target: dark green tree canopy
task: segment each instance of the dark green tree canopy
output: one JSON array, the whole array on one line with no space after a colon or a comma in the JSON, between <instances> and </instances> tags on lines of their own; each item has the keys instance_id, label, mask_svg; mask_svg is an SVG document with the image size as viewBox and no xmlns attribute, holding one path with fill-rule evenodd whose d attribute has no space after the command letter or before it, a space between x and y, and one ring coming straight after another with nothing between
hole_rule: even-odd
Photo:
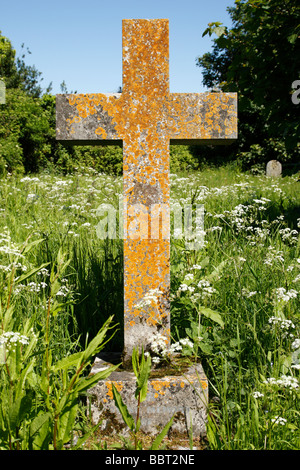
<instances>
[{"instance_id":1,"label":"dark green tree canopy","mask_svg":"<svg viewBox=\"0 0 300 470\"><path fill-rule=\"evenodd\" d=\"M244 150L255 144L265 145L267 140L279 141L290 152L296 149L299 141L299 115L300 105L295 105L291 98L294 91L292 85L294 81L300 78L300 0L235 0L235 6L227 8L232 21L231 29L218 22L210 23L202 35L216 34L213 44L212 52L207 53L197 59L197 65L202 69L204 85L210 88L217 87L223 91L234 91L238 93L239 101L239 124L241 141L240 148Z\"/></svg>"}]
</instances>

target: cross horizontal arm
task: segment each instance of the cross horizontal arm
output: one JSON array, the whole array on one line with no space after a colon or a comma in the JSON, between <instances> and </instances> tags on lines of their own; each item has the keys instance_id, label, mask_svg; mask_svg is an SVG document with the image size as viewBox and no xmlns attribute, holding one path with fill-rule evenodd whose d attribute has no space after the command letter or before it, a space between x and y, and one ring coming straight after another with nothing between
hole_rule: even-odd
<instances>
[{"instance_id":1,"label":"cross horizontal arm","mask_svg":"<svg viewBox=\"0 0 300 470\"><path fill-rule=\"evenodd\" d=\"M165 133L170 139L172 144L226 144L237 138L237 93L170 93L163 108L167 123ZM56 95L56 115L57 123L56 128L57 140L64 142L70 141L74 144L107 144L120 145L124 136L124 122L126 118L126 108L122 98L122 93L108 94L95 93L97 94L66 94Z\"/></svg>"},{"instance_id":2,"label":"cross horizontal arm","mask_svg":"<svg viewBox=\"0 0 300 470\"><path fill-rule=\"evenodd\" d=\"M231 143L233 139L237 139L237 93L171 93L167 102L168 124L168 134L172 144L203 144L207 143L220 144Z\"/></svg>"},{"instance_id":3,"label":"cross horizontal arm","mask_svg":"<svg viewBox=\"0 0 300 470\"><path fill-rule=\"evenodd\" d=\"M113 117L118 114L120 107L120 101L121 93L109 94L95 93L97 94L62 94L56 95L56 137L58 141L65 142L71 141L72 144L80 143L81 144L110 144L117 145L122 143L122 138L119 134Z\"/></svg>"}]
</instances>

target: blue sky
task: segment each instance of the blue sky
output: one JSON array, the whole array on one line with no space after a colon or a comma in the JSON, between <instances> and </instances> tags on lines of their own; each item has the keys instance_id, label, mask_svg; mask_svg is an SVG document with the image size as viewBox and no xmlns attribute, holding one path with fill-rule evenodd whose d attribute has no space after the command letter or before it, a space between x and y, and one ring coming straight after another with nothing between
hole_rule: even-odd
<instances>
[{"instance_id":1,"label":"blue sky","mask_svg":"<svg viewBox=\"0 0 300 470\"><path fill-rule=\"evenodd\" d=\"M122 84L122 19L141 18L149 19L156 18L169 18L170 40L170 92L203 92L201 69L195 65L196 57L211 50L212 40L207 36L201 37L209 22L220 21L230 27L230 18L226 9L234 4L234 0L150 0L146 2L142 0L54 0L43 2L39 0L1 0L0 11L0 32L10 39L18 56L21 52L21 44L24 43L32 53L26 59L27 64L35 65L42 74L44 88L52 81L52 93L60 93L60 85L64 79L69 90L84 93L100 92L105 93L116 92Z\"/></svg>"}]
</instances>

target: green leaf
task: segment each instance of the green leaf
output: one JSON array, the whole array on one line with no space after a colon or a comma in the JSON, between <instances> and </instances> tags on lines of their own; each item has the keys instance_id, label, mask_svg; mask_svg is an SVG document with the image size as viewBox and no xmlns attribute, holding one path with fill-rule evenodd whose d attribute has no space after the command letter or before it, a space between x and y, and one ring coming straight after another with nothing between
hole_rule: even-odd
<instances>
[{"instance_id":1,"label":"green leaf","mask_svg":"<svg viewBox=\"0 0 300 470\"><path fill-rule=\"evenodd\" d=\"M219 437L220 433L220 432L211 416L208 413L207 428L207 438L212 450L218 450L222 449L222 444Z\"/></svg>"},{"instance_id":2,"label":"green leaf","mask_svg":"<svg viewBox=\"0 0 300 470\"><path fill-rule=\"evenodd\" d=\"M12 405L7 408L7 415L10 431L15 432L17 425L18 427L19 422L20 406L21 408L22 397L18 397Z\"/></svg>"},{"instance_id":3,"label":"green leaf","mask_svg":"<svg viewBox=\"0 0 300 470\"><path fill-rule=\"evenodd\" d=\"M141 424L141 420L142 419L138 418L136 425L135 431L138 432L140 428Z\"/></svg>"},{"instance_id":4,"label":"green leaf","mask_svg":"<svg viewBox=\"0 0 300 470\"><path fill-rule=\"evenodd\" d=\"M217 323L223 328L224 328L224 323L219 313L209 308L205 307L199 307L199 313L204 315L206 317Z\"/></svg>"},{"instance_id":5,"label":"green leaf","mask_svg":"<svg viewBox=\"0 0 300 470\"><path fill-rule=\"evenodd\" d=\"M210 37L214 32L219 38L225 32L227 28L224 26L220 26L223 24L220 22L212 22L208 24L208 28L206 28L202 35L202 37L203 37L208 34L209 34Z\"/></svg>"},{"instance_id":6,"label":"green leaf","mask_svg":"<svg viewBox=\"0 0 300 470\"><path fill-rule=\"evenodd\" d=\"M37 245L44 241L46 239L38 239L40 240L36 240L30 243L25 245L24 250L23 248L22 253L23 255L29 251L32 247ZM49 264L51 263L46 263Z\"/></svg>"},{"instance_id":7,"label":"green leaf","mask_svg":"<svg viewBox=\"0 0 300 470\"><path fill-rule=\"evenodd\" d=\"M134 373L136 377L138 377L139 371L139 357L138 348L133 348L132 357L132 364Z\"/></svg>"},{"instance_id":8,"label":"green leaf","mask_svg":"<svg viewBox=\"0 0 300 470\"><path fill-rule=\"evenodd\" d=\"M206 354L211 354L212 352L212 347L208 344L202 341L200 341L199 344L200 349Z\"/></svg>"},{"instance_id":9,"label":"green leaf","mask_svg":"<svg viewBox=\"0 0 300 470\"><path fill-rule=\"evenodd\" d=\"M52 369L55 373L59 370L65 370L70 368L71 367L76 366L81 362L80 360L83 356L83 352L78 352L64 358L58 361L56 364L52 366Z\"/></svg>"},{"instance_id":10,"label":"green leaf","mask_svg":"<svg viewBox=\"0 0 300 470\"><path fill-rule=\"evenodd\" d=\"M173 422L174 416L172 416L172 417L168 423L165 426L161 432L155 439L150 448L150 450L158 450L161 443L164 437L165 437L169 430Z\"/></svg>"},{"instance_id":11,"label":"green leaf","mask_svg":"<svg viewBox=\"0 0 300 470\"><path fill-rule=\"evenodd\" d=\"M83 354L83 360L84 362L89 359L93 356L97 354L104 346L108 340L104 343L104 339L108 331L111 328L110 325L112 321L113 317L111 315L102 327L100 331L98 333L90 342L85 350Z\"/></svg>"},{"instance_id":12,"label":"green leaf","mask_svg":"<svg viewBox=\"0 0 300 470\"><path fill-rule=\"evenodd\" d=\"M62 444L64 444L70 441L70 437L75 424L75 420L77 415L78 407L77 398L77 394L72 394L69 398L64 408L60 414L58 418L58 440L60 440Z\"/></svg>"},{"instance_id":13,"label":"green leaf","mask_svg":"<svg viewBox=\"0 0 300 470\"><path fill-rule=\"evenodd\" d=\"M144 401L146 399L148 386L148 380L151 370L151 358L149 355L145 361L144 351L142 351L142 357L140 366L140 370L137 379L137 388L135 393L135 397L140 397L140 403Z\"/></svg>"},{"instance_id":14,"label":"green leaf","mask_svg":"<svg viewBox=\"0 0 300 470\"><path fill-rule=\"evenodd\" d=\"M100 371L97 373L87 378L81 378L79 382L77 384L75 388L76 393L81 393L86 390L92 387L100 380L106 379L111 373L119 367L119 365L115 365L117 366L112 366L106 370Z\"/></svg>"},{"instance_id":15,"label":"green leaf","mask_svg":"<svg viewBox=\"0 0 300 470\"><path fill-rule=\"evenodd\" d=\"M25 387L25 383L27 379L28 375L29 375L33 372L34 368L34 362L32 359L27 365L20 373L19 371L19 379L17 384L16 385L16 392L21 395L22 391Z\"/></svg>"},{"instance_id":16,"label":"green leaf","mask_svg":"<svg viewBox=\"0 0 300 470\"><path fill-rule=\"evenodd\" d=\"M101 420L99 423L98 423L90 429L89 430L84 436L80 437L73 448L75 450L77 450L81 448L88 438L92 436L97 430L100 426L102 422Z\"/></svg>"},{"instance_id":17,"label":"green leaf","mask_svg":"<svg viewBox=\"0 0 300 470\"><path fill-rule=\"evenodd\" d=\"M10 306L4 313L3 315L3 312L1 302L0 303L0 310L1 326L4 332L5 331L9 331L13 328L14 316L14 306L12 303Z\"/></svg>"},{"instance_id":18,"label":"green leaf","mask_svg":"<svg viewBox=\"0 0 300 470\"><path fill-rule=\"evenodd\" d=\"M132 431L136 430L135 429L135 423L134 419L130 413L129 412L127 407L124 403L120 394L114 385L115 384L112 384L112 388L114 400L116 405L120 412L125 423L129 428Z\"/></svg>"},{"instance_id":19,"label":"green leaf","mask_svg":"<svg viewBox=\"0 0 300 470\"><path fill-rule=\"evenodd\" d=\"M43 268L49 265L51 263L45 263L41 265L37 268L34 268L28 272L24 274L19 277L14 281L16 284L22 282L33 275L38 272Z\"/></svg>"},{"instance_id":20,"label":"green leaf","mask_svg":"<svg viewBox=\"0 0 300 470\"><path fill-rule=\"evenodd\" d=\"M213 272L206 277L206 279L210 281L218 279L220 276L220 274L226 265L227 263L226 259L225 261L223 261L215 268Z\"/></svg>"},{"instance_id":21,"label":"green leaf","mask_svg":"<svg viewBox=\"0 0 300 470\"><path fill-rule=\"evenodd\" d=\"M37 416L31 423L29 430L30 436L31 446L33 450L47 450L47 444L50 440L51 436L51 428L50 424L51 420L51 414L48 412Z\"/></svg>"}]
</instances>

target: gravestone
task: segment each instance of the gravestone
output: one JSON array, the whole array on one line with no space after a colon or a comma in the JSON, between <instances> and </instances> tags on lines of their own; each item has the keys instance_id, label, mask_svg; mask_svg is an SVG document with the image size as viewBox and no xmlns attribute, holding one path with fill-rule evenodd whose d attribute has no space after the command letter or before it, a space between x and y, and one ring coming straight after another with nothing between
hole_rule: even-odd
<instances>
[{"instance_id":1,"label":"gravestone","mask_svg":"<svg viewBox=\"0 0 300 470\"><path fill-rule=\"evenodd\" d=\"M235 93L169 93L169 23L167 19L139 20L123 20L123 76L122 93L104 94L100 93L56 95L56 110L57 118L56 133L58 141L79 144L119 144L123 146L123 205L124 271L124 341L123 362L125 369L130 365L133 348L143 346L145 351L149 350L155 333L161 333L166 339L166 348L170 345L170 212L169 144L227 144L237 138L237 97ZM169 406L163 406L169 414L176 407L175 390L185 390L186 398L188 386L185 379L178 377L172 385L169 377L165 385L154 383L152 404L144 402L154 415L162 415L162 404L155 408L154 403L170 394ZM98 411L111 399L109 380L98 386ZM154 301L142 309L138 308L148 291L158 293ZM115 383L127 384L121 387L125 393L134 378L123 374L119 380L114 376ZM189 372L191 381L195 383L195 373L200 373L202 382L201 389L207 393L207 382L202 370ZM154 217L155 221L153 233L151 229ZM162 228L159 220L163 218Z\"/></svg>"},{"instance_id":2,"label":"gravestone","mask_svg":"<svg viewBox=\"0 0 300 470\"><path fill-rule=\"evenodd\" d=\"M266 175L270 177L280 177L282 173L282 166L280 162L276 160L272 160L268 162L266 168Z\"/></svg>"},{"instance_id":3,"label":"gravestone","mask_svg":"<svg viewBox=\"0 0 300 470\"><path fill-rule=\"evenodd\" d=\"M0 80L0 104L5 104L6 102L6 89L5 84L3 80Z\"/></svg>"}]
</instances>

